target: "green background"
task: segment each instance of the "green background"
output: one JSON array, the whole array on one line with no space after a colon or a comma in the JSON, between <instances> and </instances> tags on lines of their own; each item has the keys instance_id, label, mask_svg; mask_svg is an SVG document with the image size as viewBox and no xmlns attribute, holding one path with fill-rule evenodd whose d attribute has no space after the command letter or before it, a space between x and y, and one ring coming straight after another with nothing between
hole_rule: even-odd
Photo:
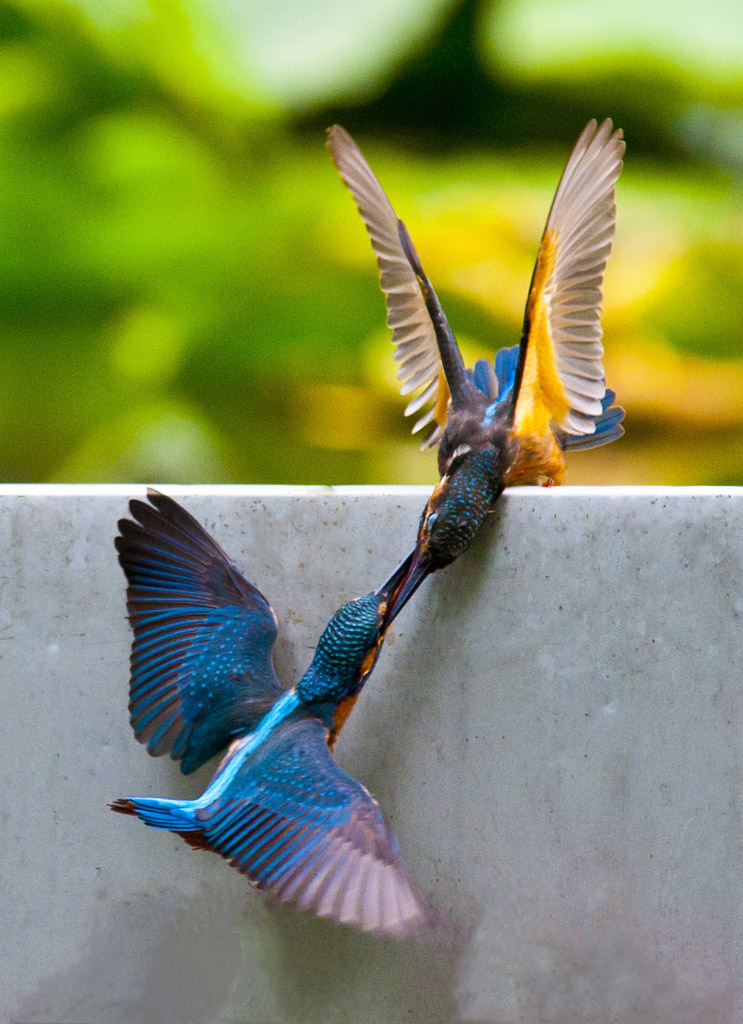
<instances>
[{"instance_id":1,"label":"green background","mask_svg":"<svg viewBox=\"0 0 743 1024\"><path fill-rule=\"evenodd\" d=\"M618 228L605 286L606 376L627 409L627 436L612 447L570 457L568 483L743 483L743 7L738 1L520 0L452 3L445 0L183 0L21 0L0 5L0 475L4 481L111 481L341 483L425 483L436 478L435 453L421 454L402 413L375 266L362 225L324 149L324 127L339 121L355 135L406 222L469 359L516 342L536 247L562 165L587 119L609 116L625 130L629 148L617 192Z\"/></svg>"}]
</instances>

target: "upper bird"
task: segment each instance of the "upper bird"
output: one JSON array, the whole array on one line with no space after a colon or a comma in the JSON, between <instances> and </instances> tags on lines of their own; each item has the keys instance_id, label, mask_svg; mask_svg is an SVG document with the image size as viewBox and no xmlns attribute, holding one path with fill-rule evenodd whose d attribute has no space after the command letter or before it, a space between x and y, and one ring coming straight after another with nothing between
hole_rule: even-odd
<instances>
[{"instance_id":1,"label":"upper bird","mask_svg":"<svg viewBox=\"0 0 743 1024\"><path fill-rule=\"evenodd\" d=\"M394 598L396 611L427 574L450 563L467 548L504 487L519 484L560 484L565 474L564 450L591 448L622 437L624 410L613 404L616 395L605 387L601 322L602 282L615 228L614 186L621 169L625 143L608 118L600 125L590 120L578 139L559 182L539 248L527 300L520 345L498 351L493 366L484 359L466 370L458 345L405 226L351 136L337 124L328 130L328 148L343 180L355 200L377 258L401 385L403 395L422 389L407 405L406 415L428 408L412 430L434 424L422 447L439 444L438 462L441 478L424 511L409 572Z\"/></svg>"},{"instance_id":2,"label":"upper bird","mask_svg":"<svg viewBox=\"0 0 743 1024\"><path fill-rule=\"evenodd\" d=\"M193 847L217 851L257 886L304 909L367 930L402 936L428 919L422 899L402 868L394 835L369 791L340 768L330 752L336 737L374 665L391 616L386 616L389 596L405 573L406 562L377 591L341 606L323 632L308 670L293 690L285 691L274 672L271 654L277 631L276 617L263 595L242 576L219 546L185 510L164 495L149 490L150 505L134 500L129 505L134 520L121 520L116 545L128 582L128 609L134 636L131 664L130 713L135 734L154 756L170 752L187 774L221 750L229 748L206 791L195 801L131 797L110 804L113 810L137 816L149 825L178 833Z\"/></svg>"}]
</instances>

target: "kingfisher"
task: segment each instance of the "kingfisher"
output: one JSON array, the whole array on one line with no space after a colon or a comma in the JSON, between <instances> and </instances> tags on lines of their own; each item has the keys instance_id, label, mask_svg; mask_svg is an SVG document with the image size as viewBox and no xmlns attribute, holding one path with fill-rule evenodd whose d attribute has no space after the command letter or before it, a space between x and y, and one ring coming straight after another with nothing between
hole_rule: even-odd
<instances>
[{"instance_id":1,"label":"kingfisher","mask_svg":"<svg viewBox=\"0 0 743 1024\"><path fill-rule=\"evenodd\" d=\"M309 667L293 690L281 686L271 662L277 619L265 596L246 580L224 552L189 513L169 497L149 489L149 502L130 501L131 519L121 519L115 544L128 582L127 606L134 637L131 659L130 716L135 735L155 757L169 752L187 775L222 750L227 750L206 790L194 801L131 796L109 804L114 811L135 815L150 826L175 832L194 848L215 851L246 876L255 887L297 907L367 931L403 936L432 921L418 888L405 873L394 834L369 790L339 767L332 754L334 742L375 663L389 622L388 598L408 569L406 560L378 590L345 604L334 614L322 634Z\"/></svg>"},{"instance_id":2,"label":"kingfisher","mask_svg":"<svg viewBox=\"0 0 743 1024\"><path fill-rule=\"evenodd\" d=\"M354 198L376 256L403 396L418 392L406 405L406 416L423 411L412 432L431 426L421 448L438 445L439 481L424 510L408 572L391 601L396 613L428 574L447 565L465 551L505 487L526 484L549 486L561 483L565 474L564 451L598 447L622 436L624 412L605 383L601 321L603 277L614 234L616 214L614 187L620 172L626 143L608 118L600 125L592 119L579 136L561 177L542 236L528 293L520 344L498 351L492 364L484 359L467 369L452 330L406 228L352 137L338 124L328 129L327 146L342 179Z\"/></svg>"}]
</instances>

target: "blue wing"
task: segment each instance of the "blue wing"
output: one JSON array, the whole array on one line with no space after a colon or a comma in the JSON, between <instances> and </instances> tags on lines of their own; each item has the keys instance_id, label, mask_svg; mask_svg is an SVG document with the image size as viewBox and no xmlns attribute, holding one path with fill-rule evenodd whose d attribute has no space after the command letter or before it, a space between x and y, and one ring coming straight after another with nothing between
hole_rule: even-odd
<instances>
[{"instance_id":1,"label":"blue wing","mask_svg":"<svg viewBox=\"0 0 743 1024\"><path fill-rule=\"evenodd\" d=\"M120 563L128 579L127 606L134 637L131 659L130 716L136 737L154 757L169 752L174 759L181 759L181 771L187 775L226 747L236 734L251 729L283 692L271 663L271 651L277 630L275 616L264 596L246 580L196 521L174 501L154 491L148 491L150 505L135 500L129 503L133 520L120 520L116 543Z\"/></svg>"},{"instance_id":2,"label":"blue wing","mask_svg":"<svg viewBox=\"0 0 743 1024\"><path fill-rule=\"evenodd\" d=\"M399 859L397 842L378 805L365 787L339 768L327 746L327 731L319 719L307 715L283 722L255 752L247 757L222 795L208 806L196 811L195 822L201 826L201 834L183 833L186 840L199 847L205 844L223 856L258 887L313 913L371 931L402 934L425 922L427 915L421 897L407 878Z\"/></svg>"}]
</instances>

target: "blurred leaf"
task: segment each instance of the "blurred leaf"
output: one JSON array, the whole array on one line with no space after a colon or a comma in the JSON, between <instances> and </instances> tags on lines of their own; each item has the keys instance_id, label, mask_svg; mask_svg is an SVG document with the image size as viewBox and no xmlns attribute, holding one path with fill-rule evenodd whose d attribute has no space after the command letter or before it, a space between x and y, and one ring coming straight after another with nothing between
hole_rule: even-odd
<instances>
[{"instance_id":1,"label":"blurred leaf","mask_svg":"<svg viewBox=\"0 0 743 1024\"><path fill-rule=\"evenodd\" d=\"M699 246L688 253L672 270L672 278L664 289L654 296L655 301L647 313L647 323L661 332L678 350L702 354L711 358L739 359L743 350L740 303L743 292L743 248L740 244L723 246ZM688 315L691 308L695 315Z\"/></svg>"},{"instance_id":2,"label":"blurred leaf","mask_svg":"<svg viewBox=\"0 0 743 1024\"><path fill-rule=\"evenodd\" d=\"M682 146L690 153L717 166L733 168L739 172L743 169L743 111L740 107L723 109L717 108L710 103L697 102L689 105L683 110L674 127L675 134Z\"/></svg>"},{"instance_id":3,"label":"blurred leaf","mask_svg":"<svg viewBox=\"0 0 743 1024\"><path fill-rule=\"evenodd\" d=\"M379 0L371 5L363 0L274 0L269 4L258 0L148 0L67 0L67 6L81 11L94 23L103 37L134 54L180 93L203 97L215 89L254 105L296 107L315 103L340 94L358 99L378 87L389 77L392 66L422 34L431 31L452 0Z\"/></svg>"},{"instance_id":4,"label":"blurred leaf","mask_svg":"<svg viewBox=\"0 0 743 1024\"><path fill-rule=\"evenodd\" d=\"M112 358L114 370L124 378L141 383L164 383L174 376L180 364L184 340L172 318L159 309L143 306L129 309L113 332Z\"/></svg>"},{"instance_id":5,"label":"blurred leaf","mask_svg":"<svg viewBox=\"0 0 743 1024\"><path fill-rule=\"evenodd\" d=\"M743 80L743 8L737 0L711 0L703 5L693 0L625 0L620 4L612 0L511 0L491 0L485 21L489 52L498 63L521 77L532 79L548 74L566 78L592 75L609 61L630 59L640 66L644 60L665 62L677 76L714 84L741 84Z\"/></svg>"},{"instance_id":6,"label":"blurred leaf","mask_svg":"<svg viewBox=\"0 0 743 1024\"><path fill-rule=\"evenodd\" d=\"M452 0L378 0L374 4L361 0L274 0L269 4L256 0L239 3L222 0L208 4L201 1L200 8L210 8L211 16L220 23L224 40L229 43L228 52L235 84L245 89L244 68L249 67L266 93L288 107L300 107L340 95L358 99L376 89L389 77L392 67L424 33L430 32Z\"/></svg>"},{"instance_id":7,"label":"blurred leaf","mask_svg":"<svg viewBox=\"0 0 743 1024\"><path fill-rule=\"evenodd\" d=\"M619 35L580 22L578 0L548 9L540 0L515 0L497 7L475 0L340 5L189 0L0 0L0 476L7 480L134 479L324 483L433 481L436 453L421 454L404 418L374 262L360 218L323 149L323 127L342 115L359 140L411 232L469 361L517 341L533 260L555 186L576 134L598 105L626 118L629 152L618 190L618 232L606 279L604 324L608 374L628 409L627 436L621 444L571 459L571 481L719 481L739 473L743 407L742 246L740 200L742 87L725 52L704 28L697 56L687 59L688 32L666 5L648 12L633 0ZM515 32L494 50L483 38L502 22ZM535 62L569 52L570 58L537 72ZM738 46L731 12L729 52ZM536 17L533 37L517 34Z\"/></svg>"},{"instance_id":8,"label":"blurred leaf","mask_svg":"<svg viewBox=\"0 0 743 1024\"><path fill-rule=\"evenodd\" d=\"M0 118L4 118L36 106L48 99L55 83L51 82L47 65L39 55L34 53L25 46L17 44L0 45Z\"/></svg>"},{"instance_id":9,"label":"blurred leaf","mask_svg":"<svg viewBox=\"0 0 743 1024\"><path fill-rule=\"evenodd\" d=\"M155 405L139 407L119 417L106 421L65 459L52 478L58 482L112 480L205 483L216 483L230 477L223 440L205 422L203 417L179 403L168 402Z\"/></svg>"}]
</instances>

